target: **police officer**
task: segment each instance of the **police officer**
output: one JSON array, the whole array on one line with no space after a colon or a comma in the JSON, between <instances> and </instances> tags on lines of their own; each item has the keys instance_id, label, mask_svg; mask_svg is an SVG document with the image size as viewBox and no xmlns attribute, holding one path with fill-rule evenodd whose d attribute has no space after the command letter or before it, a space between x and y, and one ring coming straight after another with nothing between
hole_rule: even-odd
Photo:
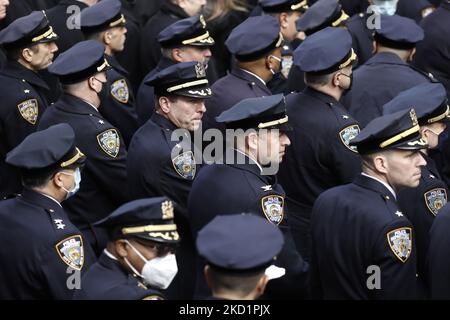
<instances>
[{"instance_id":1,"label":"police officer","mask_svg":"<svg viewBox=\"0 0 450 320\"><path fill-rule=\"evenodd\" d=\"M264 13L272 16L276 18L280 26L280 30L285 41L283 42L281 56L282 59L280 72L277 72L267 85L273 94L281 93L288 94L287 80L292 63L293 46L297 44L297 40L298 32L296 28L296 22L301 15L308 9L308 0L261 0L259 3Z\"/></svg>"},{"instance_id":2,"label":"police officer","mask_svg":"<svg viewBox=\"0 0 450 320\"><path fill-rule=\"evenodd\" d=\"M216 159L216 164L209 165L202 168L193 184L188 201L189 220L194 235L217 215L231 214L238 212L247 212L256 214L266 219L268 223L276 225L284 232L285 244L281 253L278 257L276 265L286 269L286 277L275 280L269 284L267 294L269 298L275 299L304 297L305 288L303 287L308 266L297 252L290 231L287 211L285 205L285 196L283 188L278 184L275 174L286 150L290 143L285 131L290 130L283 94L273 96L245 99L226 111L216 118L217 122L225 124L227 129L235 129L234 135L226 139L232 144L222 159ZM208 293L206 283L202 281L203 261L199 260L197 264L197 297L205 297ZM211 195L221 195L216 197Z\"/></svg>"},{"instance_id":3,"label":"police officer","mask_svg":"<svg viewBox=\"0 0 450 320\"><path fill-rule=\"evenodd\" d=\"M75 132L77 143L88 157L85 168L82 173L83 182L78 193L63 205L72 221L83 233L98 255L106 243L106 235L102 230L92 227L93 223L103 218L128 199L122 187L123 182L126 181L126 150L120 132L107 121L99 112L101 92L106 88L106 72L108 65L104 55L104 46L96 41L90 40L78 43L57 58L49 69L50 73L58 76L64 87L64 93L60 99L45 112L39 125L39 129L43 129L58 123L67 123L71 125Z\"/></svg>"},{"instance_id":4,"label":"police officer","mask_svg":"<svg viewBox=\"0 0 450 320\"><path fill-rule=\"evenodd\" d=\"M374 119L349 143L357 148L362 160L363 171L352 183L330 189L321 194L313 206L311 227L312 241L311 278L312 297L316 299L362 299L366 300L411 299L417 298L416 273L415 232L411 223L398 207L396 199L400 189L419 186L421 175L421 168L427 164L419 151L428 145L421 139L419 123L413 108Z\"/></svg>"},{"instance_id":5,"label":"police officer","mask_svg":"<svg viewBox=\"0 0 450 320\"><path fill-rule=\"evenodd\" d=\"M200 168L199 152L194 149L191 134L200 127L202 117L205 112L204 100L212 95L203 64L198 62L183 62L166 68L147 81L155 90L155 112L147 123L140 128L134 136L131 143L127 162L128 182L128 189L132 199L137 199L145 197L168 196L185 209L187 205L187 198L194 180ZM194 245L185 210L175 216L175 221L180 227L180 234L183 239L177 256L180 272L173 284L166 293L168 298L185 299L192 299L195 272L193 259Z\"/></svg>"},{"instance_id":6,"label":"police officer","mask_svg":"<svg viewBox=\"0 0 450 320\"><path fill-rule=\"evenodd\" d=\"M283 41L283 37L280 32L280 27L276 19L270 16L262 16L260 17L251 17L247 19L235 28L233 30L227 39L225 44L229 50L236 58L236 64L229 74L215 82L212 87L213 93L213 97L207 101L207 112L204 124L207 128L224 128L215 121L215 117L245 98L258 97L272 95L266 84L281 67L281 46Z\"/></svg>"},{"instance_id":7,"label":"police officer","mask_svg":"<svg viewBox=\"0 0 450 320\"><path fill-rule=\"evenodd\" d=\"M101 43L105 46L105 55L108 63L113 67L106 71L107 78L107 82L104 95L101 99L101 104L100 113L114 126L121 132L126 146L128 146L134 133L138 127L137 116L135 108L135 100L131 84L127 78L128 73L118 62L114 56L117 52L123 51L126 37L127 30L125 26L126 21L121 11L121 4L119 0L110 0L101 2L83 10L80 17L81 21L81 29L87 39L95 40Z\"/></svg>"},{"instance_id":8,"label":"police officer","mask_svg":"<svg viewBox=\"0 0 450 320\"><path fill-rule=\"evenodd\" d=\"M294 129L288 135L292 142L292 147L287 150L285 161L281 166L278 176L287 194L287 202L290 212L290 222L294 238L299 249L303 256L308 260L309 254L309 230L311 209L317 197L324 191L335 186L351 182L360 170L360 161L356 150L349 145L350 140L359 134L360 128L358 123L348 113L338 101L341 97L352 86L352 65L356 59L352 46L351 36L345 29L329 27L310 35L298 48L294 54L294 62L305 74L306 83L308 87L301 93L294 93L286 97L287 112Z\"/></svg>"},{"instance_id":9,"label":"police officer","mask_svg":"<svg viewBox=\"0 0 450 320\"><path fill-rule=\"evenodd\" d=\"M416 24L413 20L395 15L391 16L385 15L380 15L380 28L376 30L374 37L376 49L376 54L363 65L358 68L354 74L354 85L349 93L343 98L342 102L348 110L350 114L364 126L371 120L382 114L382 106L401 92L422 83L426 83L432 81L432 76L417 70L408 64L414 54L416 43L422 40L424 35L421 27Z\"/></svg>"},{"instance_id":10,"label":"police officer","mask_svg":"<svg viewBox=\"0 0 450 320\"><path fill-rule=\"evenodd\" d=\"M2 97L2 105L0 109L0 174L2 181L0 188L0 198L21 191L19 174L5 163L5 155L16 146L29 134L35 131L39 121L48 104L46 97L49 88L45 81L37 74L38 71L47 68L51 63L57 48L54 41L57 37L43 13L36 11L27 16L16 20L0 32L0 42L3 46L8 57L5 66L0 72L0 93Z\"/></svg>"},{"instance_id":11,"label":"police officer","mask_svg":"<svg viewBox=\"0 0 450 320\"><path fill-rule=\"evenodd\" d=\"M206 23L202 15L179 20L172 24L160 32L157 39L161 47L162 56L156 67L147 74L140 86L137 95L136 104L136 108L140 124L143 124L150 118L154 111L154 88L146 84L148 80L154 77L157 73L174 64L181 62L197 61L203 63L206 68L211 57L211 46L215 44L214 39L210 36L209 32L206 28Z\"/></svg>"},{"instance_id":12,"label":"police officer","mask_svg":"<svg viewBox=\"0 0 450 320\"><path fill-rule=\"evenodd\" d=\"M72 223L61 206L62 202L78 191L80 180L80 171L86 159L82 152L75 146L75 135L69 124L58 124L41 131L30 134L21 144L8 153L6 160L10 165L20 169L24 190L20 196L0 202L0 239L3 245L0 256L1 263L0 268L0 299L70 299L76 287L71 287L70 277L81 278L80 272L84 273L94 261L94 255L81 233Z\"/></svg>"},{"instance_id":13,"label":"police officer","mask_svg":"<svg viewBox=\"0 0 450 320\"><path fill-rule=\"evenodd\" d=\"M307 36L308 36L327 27L343 27L348 17L348 16L342 8L342 6L338 0L319 0L312 5L308 9L296 22L296 27L299 32ZM304 74L294 62L288 77L288 86L289 92L295 91L299 92L305 89Z\"/></svg>"},{"instance_id":14,"label":"police officer","mask_svg":"<svg viewBox=\"0 0 450 320\"><path fill-rule=\"evenodd\" d=\"M137 200L124 204L102 220L96 223L97 226L108 229L109 241L98 261L91 267L81 280L82 286L74 295L74 299L93 300L160 300L164 299L159 290L165 288L170 284L177 272L176 258L173 253L180 240L176 225L173 220L174 216L174 203L166 197L158 197Z\"/></svg>"},{"instance_id":15,"label":"police officer","mask_svg":"<svg viewBox=\"0 0 450 320\"><path fill-rule=\"evenodd\" d=\"M213 299L236 300L256 300L262 295L269 280L275 278L270 269L277 268L273 264L276 257L280 252L284 243L282 232L275 226L266 222L263 218L250 214L235 214L233 215L220 215L215 218L199 231L196 243L199 254L207 261L204 271L206 280L212 292Z\"/></svg>"},{"instance_id":16,"label":"police officer","mask_svg":"<svg viewBox=\"0 0 450 320\"><path fill-rule=\"evenodd\" d=\"M445 183L441 178L434 162L428 155L429 151L436 148L439 142L439 136L443 133L446 128L446 123L450 120L449 115L449 109L445 89L442 84L436 83L424 83L403 92L383 106L383 114L390 114L408 108L414 104L420 127L420 132L423 140L428 143L428 148L421 151L422 155L428 164L422 168L422 175L419 186L415 188L402 190L398 195L398 200L399 206L414 226L417 249L418 272L420 283L425 286L427 279L427 275L426 262L429 244L429 231L435 217L447 202L448 198L448 189Z\"/></svg>"}]
</instances>

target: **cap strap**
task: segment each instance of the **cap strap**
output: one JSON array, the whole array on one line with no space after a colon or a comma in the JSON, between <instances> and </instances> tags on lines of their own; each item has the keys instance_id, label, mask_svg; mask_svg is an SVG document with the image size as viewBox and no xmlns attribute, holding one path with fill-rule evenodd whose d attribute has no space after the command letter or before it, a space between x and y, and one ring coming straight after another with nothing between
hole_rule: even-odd
<instances>
[{"instance_id":1,"label":"cap strap","mask_svg":"<svg viewBox=\"0 0 450 320\"><path fill-rule=\"evenodd\" d=\"M56 32L55 34L51 25L48 30L44 33L38 36L33 38L32 41L32 42L36 42L40 41L45 38L50 37L50 38L57 37Z\"/></svg>"},{"instance_id":2,"label":"cap strap","mask_svg":"<svg viewBox=\"0 0 450 320\"><path fill-rule=\"evenodd\" d=\"M379 148L384 148L414 133L419 131L420 129L419 125L415 125L415 126L400 133L383 142L379 145L381 147Z\"/></svg>"},{"instance_id":3,"label":"cap strap","mask_svg":"<svg viewBox=\"0 0 450 320\"><path fill-rule=\"evenodd\" d=\"M122 234L132 234L148 232L175 231L177 230L176 224L164 224L162 225L152 225L142 226L136 227L122 228Z\"/></svg>"},{"instance_id":4,"label":"cap strap","mask_svg":"<svg viewBox=\"0 0 450 320\"><path fill-rule=\"evenodd\" d=\"M182 41L182 43L183 45L187 45L195 42L210 38L209 32L207 30L206 33L197 37L189 39ZM212 39L205 42L212 43L213 43L213 39L211 38Z\"/></svg>"},{"instance_id":5,"label":"cap strap","mask_svg":"<svg viewBox=\"0 0 450 320\"><path fill-rule=\"evenodd\" d=\"M307 0L304 0L296 4L291 5L291 10L295 10L294 11L300 8L304 8L302 7L308 8L307 4Z\"/></svg>"},{"instance_id":6,"label":"cap strap","mask_svg":"<svg viewBox=\"0 0 450 320\"><path fill-rule=\"evenodd\" d=\"M77 153L70 159L61 163L60 166L63 168L68 166L74 163L81 158L85 156L76 146L76 149Z\"/></svg>"},{"instance_id":7,"label":"cap strap","mask_svg":"<svg viewBox=\"0 0 450 320\"><path fill-rule=\"evenodd\" d=\"M352 47L351 52L351 54L349 58L346 61L339 65L339 69L342 69L348 66L354 61L356 60L357 56Z\"/></svg>"},{"instance_id":8,"label":"cap strap","mask_svg":"<svg viewBox=\"0 0 450 320\"><path fill-rule=\"evenodd\" d=\"M281 119L275 120L269 122L261 123L258 126L258 128L261 129L277 125L278 125L289 122L288 121L288 116L286 115L285 117Z\"/></svg>"},{"instance_id":9,"label":"cap strap","mask_svg":"<svg viewBox=\"0 0 450 320\"><path fill-rule=\"evenodd\" d=\"M442 114L433 118L427 120L429 121L427 121L429 124L437 122L445 118L449 115L450 111L450 109L448 105L447 104L447 108L446 111Z\"/></svg>"},{"instance_id":10,"label":"cap strap","mask_svg":"<svg viewBox=\"0 0 450 320\"><path fill-rule=\"evenodd\" d=\"M341 14L339 18L333 22L332 21L332 26L335 27L337 26L342 22L348 19L350 17L342 10L341 9Z\"/></svg>"},{"instance_id":11,"label":"cap strap","mask_svg":"<svg viewBox=\"0 0 450 320\"><path fill-rule=\"evenodd\" d=\"M284 38L281 32L279 34L279 38L275 46L276 48L280 47L284 39Z\"/></svg>"},{"instance_id":12,"label":"cap strap","mask_svg":"<svg viewBox=\"0 0 450 320\"><path fill-rule=\"evenodd\" d=\"M115 27L121 24L125 24L126 22L126 20L123 14L121 14L120 18L118 20L114 21L109 24L110 27Z\"/></svg>"},{"instance_id":13,"label":"cap strap","mask_svg":"<svg viewBox=\"0 0 450 320\"><path fill-rule=\"evenodd\" d=\"M200 79L202 80L198 80L189 82L175 86L167 88L167 90L166 91L170 93L171 92L179 90L185 88L187 88L203 84L208 84L208 80L206 79Z\"/></svg>"},{"instance_id":14,"label":"cap strap","mask_svg":"<svg viewBox=\"0 0 450 320\"><path fill-rule=\"evenodd\" d=\"M97 66L97 71L100 72L107 68L107 67L111 67L110 66L106 59L105 59L103 63L103 64L98 67Z\"/></svg>"}]
</instances>

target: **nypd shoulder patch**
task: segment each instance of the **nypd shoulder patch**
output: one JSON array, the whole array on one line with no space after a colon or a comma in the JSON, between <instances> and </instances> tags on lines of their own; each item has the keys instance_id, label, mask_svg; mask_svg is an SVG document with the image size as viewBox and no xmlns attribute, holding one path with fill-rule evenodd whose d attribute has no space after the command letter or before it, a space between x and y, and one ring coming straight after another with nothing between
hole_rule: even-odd
<instances>
[{"instance_id":1,"label":"nypd shoulder patch","mask_svg":"<svg viewBox=\"0 0 450 320\"><path fill-rule=\"evenodd\" d=\"M120 140L119 135L116 129L109 129L97 135L97 140L99 145L104 152L109 156L113 157L113 158L117 157L118 154L120 149Z\"/></svg>"},{"instance_id":2,"label":"nypd shoulder patch","mask_svg":"<svg viewBox=\"0 0 450 320\"><path fill-rule=\"evenodd\" d=\"M59 242L55 247L57 251L59 256L62 260L65 263L72 268L76 270L81 271L84 264L84 251L83 240L80 235L76 235L67 238Z\"/></svg>"},{"instance_id":3,"label":"nypd shoulder patch","mask_svg":"<svg viewBox=\"0 0 450 320\"><path fill-rule=\"evenodd\" d=\"M145 297L141 300L165 300L160 296L156 295L153 295Z\"/></svg>"},{"instance_id":4,"label":"nypd shoulder patch","mask_svg":"<svg viewBox=\"0 0 450 320\"><path fill-rule=\"evenodd\" d=\"M445 189L443 188L435 188L425 193L424 196L425 202L427 207L431 213L435 216L437 215L439 211L447 202L447 194Z\"/></svg>"},{"instance_id":5,"label":"nypd shoulder patch","mask_svg":"<svg viewBox=\"0 0 450 320\"><path fill-rule=\"evenodd\" d=\"M185 179L192 180L195 178L196 172L196 163L193 152L192 151L188 151L183 153L172 159L173 166L175 170L179 175Z\"/></svg>"},{"instance_id":6,"label":"nypd shoulder patch","mask_svg":"<svg viewBox=\"0 0 450 320\"><path fill-rule=\"evenodd\" d=\"M412 229L408 227L404 227L391 231L387 233L387 240L390 247L395 256L403 263L407 261L411 253L412 249Z\"/></svg>"},{"instance_id":7,"label":"nypd shoulder patch","mask_svg":"<svg viewBox=\"0 0 450 320\"><path fill-rule=\"evenodd\" d=\"M350 141L356 137L360 132L360 128L359 125L352 125L345 128L339 132L339 135L342 142L347 148L356 153L357 153L357 149L356 146L351 146L349 145Z\"/></svg>"},{"instance_id":8,"label":"nypd shoulder patch","mask_svg":"<svg viewBox=\"0 0 450 320\"><path fill-rule=\"evenodd\" d=\"M262 209L267 219L272 223L278 226L282 221L284 217L284 198L279 195L269 195L263 197L261 201L262 205Z\"/></svg>"},{"instance_id":9,"label":"nypd shoulder patch","mask_svg":"<svg viewBox=\"0 0 450 320\"><path fill-rule=\"evenodd\" d=\"M39 112L39 108L37 99L30 99L22 102L17 105L19 111L21 116L28 122L31 124L35 125L36 124Z\"/></svg>"},{"instance_id":10,"label":"nypd shoulder patch","mask_svg":"<svg viewBox=\"0 0 450 320\"><path fill-rule=\"evenodd\" d=\"M129 95L129 90L128 85L125 79L121 79L116 81L111 84L111 89L110 91L112 96L118 101L125 104L128 103L130 94Z\"/></svg>"}]
</instances>

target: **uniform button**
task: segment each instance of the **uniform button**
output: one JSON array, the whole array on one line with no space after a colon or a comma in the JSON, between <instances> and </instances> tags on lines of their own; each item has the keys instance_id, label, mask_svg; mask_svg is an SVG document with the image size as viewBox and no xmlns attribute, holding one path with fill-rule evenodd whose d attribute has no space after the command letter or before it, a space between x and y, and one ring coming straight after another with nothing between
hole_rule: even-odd
<instances>
[{"instance_id":1,"label":"uniform button","mask_svg":"<svg viewBox=\"0 0 450 320\"><path fill-rule=\"evenodd\" d=\"M390 197L388 196L384 197L387 199L385 200L390 200Z\"/></svg>"},{"instance_id":2,"label":"uniform button","mask_svg":"<svg viewBox=\"0 0 450 320\"><path fill-rule=\"evenodd\" d=\"M256 85L255 82L251 82L251 85L254 86Z\"/></svg>"},{"instance_id":3,"label":"uniform button","mask_svg":"<svg viewBox=\"0 0 450 320\"><path fill-rule=\"evenodd\" d=\"M49 213L54 213L54 210L52 209L48 209Z\"/></svg>"}]
</instances>

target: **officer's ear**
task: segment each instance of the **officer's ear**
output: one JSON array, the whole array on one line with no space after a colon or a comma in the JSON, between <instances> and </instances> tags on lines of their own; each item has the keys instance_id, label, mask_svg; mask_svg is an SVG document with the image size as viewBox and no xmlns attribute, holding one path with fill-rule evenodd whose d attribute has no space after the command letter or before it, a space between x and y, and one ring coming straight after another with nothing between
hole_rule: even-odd
<instances>
[{"instance_id":1,"label":"officer's ear","mask_svg":"<svg viewBox=\"0 0 450 320\"><path fill-rule=\"evenodd\" d=\"M160 99L158 100L161 111L166 114L170 113L171 109L171 103L169 98L163 96L158 98Z\"/></svg>"},{"instance_id":2,"label":"officer's ear","mask_svg":"<svg viewBox=\"0 0 450 320\"><path fill-rule=\"evenodd\" d=\"M180 48L175 48L173 49L172 50L172 60L179 63L182 62L184 62L183 55L183 50Z\"/></svg>"},{"instance_id":3,"label":"officer's ear","mask_svg":"<svg viewBox=\"0 0 450 320\"><path fill-rule=\"evenodd\" d=\"M102 39L103 37L103 42L108 45L110 44L112 39L113 39L113 36L110 30L103 32Z\"/></svg>"},{"instance_id":4,"label":"officer's ear","mask_svg":"<svg viewBox=\"0 0 450 320\"><path fill-rule=\"evenodd\" d=\"M23 50L22 48L21 55L22 59L29 63L31 63L35 52L30 48L24 48Z\"/></svg>"},{"instance_id":5,"label":"officer's ear","mask_svg":"<svg viewBox=\"0 0 450 320\"><path fill-rule=\"evenodd\" d=\"M389 165L388 164L388 158L386 154L378 154L373 156L373 164L376 170L377 171L383 174L387 174Z\"/></svg>"},{"instance_id":6,"label":"officer's ear","mask_svg":"<svg viewBox=\"0 0 450 320\"><path fill-rule=\"evenodd\" d=\"M128 256L128 252L126 248L127 244L124 240L120 239L119 240L115 240L113 243L115 248L115 251L121 258L126 257Z\"/></svg>"},{"instance_id":7,"label":"officer's ear","mask_svg":"<svg viewBox=\"0 0 450 320\"><path fill-rule=\"evenodd\" d=\"M373 54L377 53L378 49L378 45L376 41L373 41L372 44L372 54Z\"/></svg>"},{"instance_id":8,"label":"officer's ear","mask_svg":"<svg viewBox=\"0 0 450 320\"><path fill-rule=\"evenodd\" d=\"M253 151L257 151L258 149L259 141L259 137L256 131L252 130L249 134L246 135L246 143L249 150Z\"/></svg>"},{"instance_id":9,"label":"officer's ear","mask_svg":"<svg viewBox=\"0 0 450 320\"><path fill-rule=\"evenodd\" d=\"M280 26L281 29L287 29L289 26L289 14L287 12L283 12L279 14L278 19Z\"/></svg>"}]
</instances>

